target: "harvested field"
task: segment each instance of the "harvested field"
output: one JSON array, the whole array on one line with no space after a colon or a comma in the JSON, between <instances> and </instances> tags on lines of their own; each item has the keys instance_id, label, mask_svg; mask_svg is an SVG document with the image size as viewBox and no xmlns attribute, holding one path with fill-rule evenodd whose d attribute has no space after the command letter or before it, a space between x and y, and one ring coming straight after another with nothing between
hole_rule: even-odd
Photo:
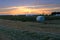
<instances>
[{"instance_id":1,"label":"harvested field","mask_svg":"<svg viewBox=\"0 0 60 40\"><path fill-rule=\"evenodd\" d=\"M44 23L32 22L26 22L16 21L6 20L0 19L0 40L60 40L60 24L56 24L55 22L55 24L51 22L50 23L46 22L48 23ZM52 24L51 25L51 23L52 23Z\"/></svg>"},{"instance_id":2,"label":"harvested field","mask_svg":"<svg viewBox=\"0 0 60 40\"><path fill-rule=\"evenodd\" d=\"M40 31L53 32L60 32L59 29L60 31L60 24L55 24L57 23L53 24L50 24L53 22L48 23L47 21L47 24L43 23L33 22L25 22L17 21L5 20L0 19L0 24L1 26L5 26L10 28L10 27L23 30L34 31Z\"/></svg>"}]
</instances>

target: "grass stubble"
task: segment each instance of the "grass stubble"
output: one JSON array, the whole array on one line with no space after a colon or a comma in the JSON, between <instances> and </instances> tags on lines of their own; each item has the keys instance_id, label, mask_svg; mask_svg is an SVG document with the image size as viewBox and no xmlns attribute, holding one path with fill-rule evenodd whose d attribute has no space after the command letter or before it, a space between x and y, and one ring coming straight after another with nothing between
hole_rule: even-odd
<instances>
[{"instance_id":1,"label":"grass stubble","mask_svg":"<svg viewBox=\"0 0 60 40\"><path fill-rule=\"evenodd\" d=\"M32 22L34 23L30 22L24 22L16 21L4 20L0 20L0 26L1 24L0 29L0 40L60 40L60 33L59 35L60 31L59 32L60 28L60 25L59 24L55 25L57 24L43 24Z\"/></svg>"}]
</instances>

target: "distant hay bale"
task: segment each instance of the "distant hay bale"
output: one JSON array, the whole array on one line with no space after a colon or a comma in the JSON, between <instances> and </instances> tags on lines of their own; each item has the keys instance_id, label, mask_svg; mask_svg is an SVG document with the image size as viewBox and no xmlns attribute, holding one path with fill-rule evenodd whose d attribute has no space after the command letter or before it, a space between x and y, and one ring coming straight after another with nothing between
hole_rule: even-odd
<instances>
[{"instance_id":1,"label":"distant hay bale","mask_svg":"<svg viewBox=\"0 0 60 40\"><path fill-rule=\"evenodd\" d=\"M45 17L43 16L37 16L36 19L37 22L44 22L45 21Z\"/></svg>"},{"instance_id":2,"label":"distant hay bale","mask_svg":"<svg viewBox=\"0 0 60 40\"><path fill-rule=\"evenodd\" d=\"M32 14L26 14L27 18L29 16L35 16Z\"/></svg>"}]
</instances>

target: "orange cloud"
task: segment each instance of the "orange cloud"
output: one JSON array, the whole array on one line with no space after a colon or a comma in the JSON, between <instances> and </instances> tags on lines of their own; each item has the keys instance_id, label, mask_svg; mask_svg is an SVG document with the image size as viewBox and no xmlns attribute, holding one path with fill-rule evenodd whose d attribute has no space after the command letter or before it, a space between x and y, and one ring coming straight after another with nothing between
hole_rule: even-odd
<instances>
[{"instance_id":1,"label":"orange cloud","mask_svg":"<svg viewBox=\"0 0 60 40\"><path fill-rule=\"evenodd\" d=\"M3 8L2 10L10 10L8 11L4 11L0 12L0 14L10 14L14 15L21 14L51 14L51 12L57 9L60 9L60 7L50 8L35 8L40 6L39 5L35 6L24 6L12 7Z\"/></svg>"},{"instance_id":2,"label":"orange cloud","mask_svg":"<svg viewBox=\"0 0 60 40\"><path fill-rule=\"evenodd\" d=\"M50 13L49 9L43 8L35 9L34 7L33 9L25 7L17 7L19 8L9 11L8 12L14 15L15 14L33 14L31 13L36 14L40 14L45 13L46 14Z\"/></svg>"}]
</instances>

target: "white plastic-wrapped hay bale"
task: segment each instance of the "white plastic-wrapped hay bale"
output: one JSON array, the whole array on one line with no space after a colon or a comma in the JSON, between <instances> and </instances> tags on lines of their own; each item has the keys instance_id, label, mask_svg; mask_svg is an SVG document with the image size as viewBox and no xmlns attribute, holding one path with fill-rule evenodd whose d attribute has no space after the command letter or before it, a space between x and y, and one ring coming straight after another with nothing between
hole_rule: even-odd
<instances>
[{"instance_id":1,"label":"white plastic-wrapped hay bale","mask_svg":"<svg viewBox=\"0 0 60 40\"><path fill-rule=\"evenodd\" d=\"M32 14L26 14L27 18L29 16L35 16Z\"/></svg>"},{"instance_id":2,"label":"white plastic-wrapped hay bale","mask_svg":"<svg viewBox=\"0 0 60 40\"><path fill-rule=\"evenodd\" d=\"M37 16L36 19L36 21L40 22L44 22L45 21L45 17L43 16Z\"/></svg>"}]
</instances>

